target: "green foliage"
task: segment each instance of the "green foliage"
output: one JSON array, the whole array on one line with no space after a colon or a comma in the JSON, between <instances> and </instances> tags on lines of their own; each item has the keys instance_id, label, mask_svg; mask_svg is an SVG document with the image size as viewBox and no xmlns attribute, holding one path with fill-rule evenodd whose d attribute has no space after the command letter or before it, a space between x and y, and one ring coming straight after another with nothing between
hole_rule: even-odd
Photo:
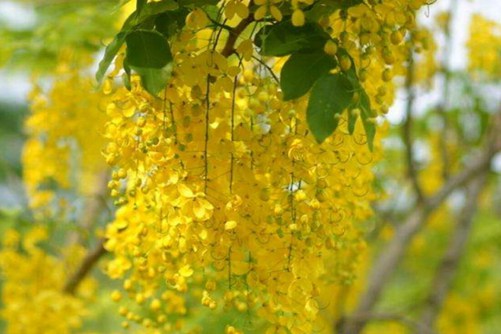
<instances>
[{"instance_id":1,"label":"green foliage","mask_svg":"<svg viewBox=\"0 0 501 334\"><path fill-rule=\"evenodd\" d=\"M197 8L204 8L207 6L211 6L215 5L220 1L216 0L179 0L178 2L180 6L180 7Z\"/></svg>"},{"instance_id":2,"label":"green foliage","mask_svg":"<svg viewBox=\"0 0 501 334\"><path fill-rule=\"evenodd\" d=\"M305 13L307 18L313 21L317 21L321 18L330 16L333 13L338 10L345 10L349 8L363 3L363 0L319 0L314 3Z\"/></svg>"},{"instance_id":3,"label":"green foliage","mask_svg":"<svg viewBox=\"0 0 501 334\"><path fill-rule=\"evenodd\" d=\"M146 68L161 68L168 64L172 59L172 57L169 46L163 35L155 31L137 30L128 34L126 37L127 50L126 55L128 62L131 67Z\"/></svg>"},{"instance_id":4,"label":"green foliage","mask_svg":"<svg viewBox=\"0 0 501 334\"><path fill-rule=\"evenodd\" d=\"M14 104L4 103L0 101L0 141L2 149L0 151L0 182L15 175L20 176L21 174L21 169L20 152L22 148L23 141L22 128L22 121L26 113L26 106Z\"/></svg>"},{"instance_id":5,"label":"green foliage","mask_svg":"<svg viewBox=\"0 0 501 334\"><path fill-rule=\"evenodd\" d=\"M111 43L107 45L104 55L102 59L99 64L98 69L96 73L96 78L99 83L103 80L105 74L111 63L120 49L124 43L127 35L125 32L119 32L114 38Z\"/></svg>"},{"instance_id":6,"label":"green foliage","mask_svg":"<svg viewBox=\"0 0 501 334\"><path fill-rule=\"evenodd\" d=\"M143 25L151 25L152 22L156 24L156 20L163 12L177 9L178 8L176 3L172 1L158 3L156 2L142 5L131 14L124 23L120 31L107 46L103 57L99 64L96 76L98 83L101 83L108 68L122 46L126 41L128 35L142 29ZM142 37L148 39L149 42L154 41L155 37ZM141 34L131 38L133 44L136 37L145 35ZM165 50L165 44L167 43L160 42L160 46ZM171 57L169 48L167 57L173 58ZM155 52L156 46L149 52ZM151 43L146 45L151 47ZM138 54L138 52L133 52L134 54ZM165 66L165 64L159 67Z\"/></svg>"},{"instance_id":7,"label":"green foliage","mask_svg":"<svg viewBox=\"0 0 501 334\"><path fill-rule=\"evenodd\" d=\"M367 135L369 147L372 151L375 132L375 126L369 118L371 112L369 99L358 79L353 61L345 49L340 49L338 56L349 56L352 63L351 69L343 76L327 76L326 78L344 78L337 80L325 79L318 84L319 79L337 66L338 62L335 57L326 54L323 49L330 36L317 23L309 22L299 28L291 24L290 17L286 17L283 21L262 27L254 36L254 43L259 49L260 55L278 57L290 55L281 72L280 85L286 101L302 97L316 85L316 92L310 96L307 118L309 126L317 141L321 143L337 129L338 117L347 107L361 109L361 118ZM124 43L127 43L127 52L124 64L124 85L130 89L130 76L133 71L140 76L143 87L154 96L168 83L172 68L172 57L167 39L184 27L185 19L193 6L208 8L214 5L213 1L204 0L200 3L192 0L187 0L178 4L174 2L147 3L138 0L136 11L129 16L121 30L107 47L96 74L97 81L101 82L109 66ZM343 9L356 5L360 1L351 1L347 3L333 3L334 7ZM353 134L357 116L349 112L349 131ZM326 110L318 110L327 106ZM352 101L353 96L359 97Z\"/></svg>"},{"instance_id":8,"label":"green foliage","mask_svg":"<svg viewBox=\"0 0 501 334\"><path fill-rule=\"evenodd\" d=\"M323 50L315 50L313 51L297 52L291 55L291 56L283 66L280 77L280 85L283 92L283 99L286 100L296 99L306 94L311 88L318 78L327 73L337 65L336 59L324 53Z\"/></svg>"},{"instance_id":9,"label":"green foliage","mask_svg":"<svg viewBox=\"0 0 501 334\"><path fill-rule=\"evenodd\" d=\"M165 87L167 82L171 76L172 68L172 64L170 63L165 66L166 67L160 68L136 67L131 67L141 78L141 82L143 86L150 94L155 95L159 92Z\"/></svg>"},{"instance_id":10,"label":"green foliage","mask_svg":"<svg viewBox=\"0 0 501 334\"><path fill-rule=\"evenodd\" d=\"M155 20L155 26L157 31L161 33L166 37L172 36L180 30L184 26L186 17L190 11L186 8L182 7L175 10L165 12L158 15Z\"/></svg>"},{"instance_id":11,"label":"green foliage","mask_svg":"<svg viewBox=\"0 0 501 334\"><path fill-rule=\"evenodd\" d=\"M333 76L337 78L343 78L344 84L339 84L340 80L329 80L325 79L318 83L320 77L336 67L338 63L335 58L326 54L323 50L325 43L331 38L318 24L307 22L303 27L294 27L290 21L285 21L263 27L255 36L254 42L260 49L260 54L264 56L282 56L291 55L282 68L280 79L280 84L285 100L295 99L305 95L312 87L317 87L315 94L310 94L307 116L310 129L319 143L323 141L335 131L339 123L338 118L345 108L360 110L360 116L366 133L368 146L372 151L376 128L371 117L372 113L370 105L370 101L358 78L354 62L348 52L344 49L340 48L336 57L348 57L351 63L350 69L346 71L345 76ZM350 112L348 116L348 127L351 135L354 131L356 122L358 118L357 114ZM321 110L324 106L328 109ZM350 99L346 100L349 95Z\"/></svg>"},{"instance_id":12,"label":"green foliage","mask_svg":"<svg viewBox=\"0 0 501 334\"><path fill-rule=\"evenodd\" d=\"M264 56L285 56L297 51L308 50L321 50L330 36L317 24L313 23L307 23L301 27L294 27L290 21L283 21L272 25L268 25L262 28L255 36L254 42L260 49L260 54Z\"/></svg>"},{"instance_id":13,"label":"green foliage","mask_svg":"<svg viewBox=\"0 0 501 334\"><path fill-rule=\"evenodd\" d=\"M160 33L155 31L137 30L128 34L126 37L127 50L126 55L126 65L136 72L141 78L141 82L147 91L154 95L160 91L166 84L170 77L172 57L169 45L164 36Z\"/></svg>"},{"instance_id":14,"label":"green foliage","mask_svg":"<svg viewBox=\"0 0 501 334\"><path fill-rule=\"evenodd\" d=\"M350 80L343 74L339 73L337 74L327 74L318 79L313 86L307 110L307 119L308 125L316 140L320 143L330 136L337 127L339 122L339 118L341 114L351 103L353 96L353 86Z\"/></svg>"},{"instance_id":15,"label":"green foliage","mask_svg":"<svg viewBox=\"0 0 501 334\"><path fill-rule=\"evenodd\" d=\"M39 72L45 72L53 69L62 50L70 50L75 53L81 50L96 52L101 49L103 40L110 37L110 32L114 30L113 25L117 11L116 4L111 1L90 1L80 2L77 7L72 1L56 1L52 2L44 1L44 3L23 4L27 9L35 12L37 20L32 27L14 27L2 26L0 21L0 59L0 65L4 62L11 68L33 69Z\"/></svg>"}]
</instances>

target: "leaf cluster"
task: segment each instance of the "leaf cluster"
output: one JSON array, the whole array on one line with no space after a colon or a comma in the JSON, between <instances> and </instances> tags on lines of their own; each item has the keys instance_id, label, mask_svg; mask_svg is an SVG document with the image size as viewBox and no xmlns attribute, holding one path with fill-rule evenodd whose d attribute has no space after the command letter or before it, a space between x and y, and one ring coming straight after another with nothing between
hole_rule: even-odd
<instances>
[{"instance_id":1,"label":"leaf cluster","mask_svg":"<svg viewBox=\"0 0 501 334\"><path fill-rule=\"evenodd\" d=\"M308 125L317 142L321 143L334 132L344 111L348 109L348 129L352 135L359 115L363 123L369 147L372 151L375 129L369 99L357 76L357 72L353 60L345 49L340 48L335 56L325 53L324 46L332 38L316 21L320 16L314 12L320 8L324 14L338 10L344 10L361 2L357 1L343 2L335 1L331 3L318 2L307 9L308 20L303 26L297 27L292 24L290 15L286 15L282 21L264 25L252 38L261 56L270 57L290 56L283 67L279 77L284 101L296 99L310 93L307 114ZM144 0L137 0L136 9L125 22L121 30L107 47L96 75L98 82L102 82L108 68L121 47L126 44L127 48L123 66L125 84L130 90L130 75L134 72L140 76L143 87L155 96L167 83L171 75L173 57L170 50L168 39L182 29L187 15L195 8L215 7L215 0L185 0L181 2L170 0L149 3ZM350 60L350 68L343 71L339 71L340 57ZM220 28L233 29L222 24L216 24ZM210 18L216 23L217 18Z\"/></svg>"}]
</instances>

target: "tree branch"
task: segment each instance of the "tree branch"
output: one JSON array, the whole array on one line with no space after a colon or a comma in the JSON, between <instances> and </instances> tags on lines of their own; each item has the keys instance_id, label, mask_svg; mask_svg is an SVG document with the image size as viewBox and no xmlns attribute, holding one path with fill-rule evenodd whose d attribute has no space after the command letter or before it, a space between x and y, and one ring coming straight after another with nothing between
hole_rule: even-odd
<instances>
[{"instance_id":1,"label":"tree branch","mask_svg":"<svg viewBox=\"0 0 501 334\"><path fill-rule=\"evenodd\" d=\"M491 135L486 138L486 147L478 159L471 165L455 176L450 178L429 200L418 206L412 211L404 223L397 228L395 235L376 260L375 260L372 271L369 276L367 288L361 295L359 304L353 314L351 321L346 321L342 329L341 333L352 334L358 334L366 324L367 320L357 320L357 314L367 314L371 312L376 303L379 299L385 286L396 269L404 255L412 239L425 224L430 214L445 201L452 192L464 185L477 176L481 171L489 168L492 158L497 152L501 150L501 144L499 132L501 131L501 113L494 117Z\"/></svg>"},{"instance_id":2,"label":"tree branch","mask_svg":"<svg viewBox=\"0 0 501 334\"><path fill-rule=\"evenodd\" d=\"M102 172L98 178L98 182L96 185L96 192L86 200L85 209L79 223L80 227L84 230L88 231L92 231L95 224L106 205L105 195L107 191L108 172ZM64 292L70 294L74 294L82 280L86 277L98 261L107 252L104 248L104 240L100 239L94 249L90 249L83 259L76 271L71 275L65 283L63 289ZM72 243L82 243L81 235L78 235Z\"/></svg>"},{"instance_id":3,"label":"tree branch","mask_svg":"<svg viewBox=\"0 0 501 334\"><path fill-rule=\"evenodd\" d=\"M98 261L106 252L104 245L104 240L100 240L94 249L89 252L84 258L82 262L79 267L74 274L69 277L64 286L63 291L69 294L75 294L76 291L79 285L91 270Z\"/></svg>"},{"instance_id":4,"label":"tree branch","mask_svg":"<svg viewBox=\"0 0 501 334\"><path fill-rule=\"evenodd\" d=\"M446 296L452 285L460 260L465 252L465 248L471 229L474 216L477 210L479 196L485 184L487 171L483 171L482 175L472 181L467 190L466 195L466 201L465 205L461 211L454 234L441 261L437 269L430 288L428 297L426 299L424 308L422 312L421 322L428 327L432 328L440 310L442 307Z\"/></svg>"},{"instance_id":5,"label":"tree branch","mask_svg":"<svg viewBox=\"0 0 501 334\"><path fill-rule=\"evenodd\" d=\"M244 30L253 22L254 22L254 18L252 14L248 14L247 18L243 19L240 23L231 30L229 30L229 35L223 48L221 54L225 57L229 56L235 52L235 44L237 39ZM249 8L252 4L252 0L249 4Z\"/></svg>"}]
</instances>

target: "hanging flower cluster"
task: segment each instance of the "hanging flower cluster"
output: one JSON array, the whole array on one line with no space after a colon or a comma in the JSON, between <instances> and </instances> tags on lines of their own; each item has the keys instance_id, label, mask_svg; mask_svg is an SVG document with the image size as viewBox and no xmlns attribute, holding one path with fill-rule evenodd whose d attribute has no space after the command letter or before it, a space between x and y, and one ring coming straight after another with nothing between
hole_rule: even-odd
<instances>
[{"instance_id":1,"label":"hanging flower cluster","mask_svg":"<svg viewBox=\"0 0 501 334\"><path fill-rule=\"evenodd\" d=\"M107 110L109 121L106 126L107 145L104 151L106 161L115 168L109 187L119 208L114 222L108 227L106 247L116 257L108 264L107 271L111 277L125 279L123 289L115 291L113 298L118 301L125 297L133 302L119 311L128 321L163 330L173 330L183 325L178 320L201 305L215 311L234 309L245 314L255 314L269 322L268 332L310 333L321 329L315 325L320 306L318 297L326 279L335 284L351 282L364 243L353 223L371 216L370 203L373 199L371 166L378 156L366 146L367 138L361 122L357 122L353 136L348 131L348 113L339 117L339 125L334 134L319 145L310 133L305 115L307 100L303 98L285 102L273 72L279 72L284 61L255 60L257 56L251 39L241 38L236 41L237 57L229 57L218 46L217 34L205 28L210 20L203 11L195 10L186 18L187 26L170 41L173 58L172 78L157 98L142 89L138 77L131 76L131 89L114 88ZM356 6L323 19L322 25L331 32L332 40L326 43L324 51L338 58L339 68L332 71L347 71L354 65L371 101L384 112L393 99L393 66L400 71L407 58L407 49L403 42L406 29L414 27L414 16L393 1L384 5ZM245 19L250 15L241 2L229 2L223 12L230 19ZM265 2L253 15L270 15L279 20L278 4ZM118 56L113 72L104 84L110 85L122 66L123 55ZM354 60L336 52L341 47L347 50ZM405 9L414 8L415 4L405 3ZM238 330L229 326L228 333ZM141 305L149 305L147 313Z\"/></svg>"},{"instance_id":2,"label":"hanging flower cluster","mask_svg":"<svg viewBox=\"0 0 501 334\"><path fill-rule=\"evenodd\" d=\"M54 75L55 80L47 90L36 86L30 95L31 113L25 123L28 138L25 144L23 155L23 176L31 207L40 213L44 212L56 216L55 212L64 212L64 202L68 202L70 193L86 196L93 193L101 175L108 169L100 153L105 142L102 134L106 117L104 111L107 104L105 95L94 88L93 80L81 74L83 66L89 66L90 56L76 55L67 50L61 56Z\"/></svg>"},{"instance_id":3,"label":"hanging flower cluster","mask_svg":"<svg viewBox=\"0 0 501 334\"><path fill-rule=\"evenodd\" d=\"M469 70L478 75L482 75L490 79L499 79L499 73L501 73L501 57L500 53L501 47L501 27L498 22L490 20L479 14L475 14L471 19L469 40L467 44L469 51Z\"/></svg>"}]
</instances>

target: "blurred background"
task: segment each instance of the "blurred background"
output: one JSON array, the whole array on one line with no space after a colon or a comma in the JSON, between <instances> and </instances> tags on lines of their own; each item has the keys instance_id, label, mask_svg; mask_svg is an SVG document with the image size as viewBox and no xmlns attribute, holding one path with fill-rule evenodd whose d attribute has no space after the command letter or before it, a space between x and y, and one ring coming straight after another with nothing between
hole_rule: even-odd
<instances>
[{"instance_id":1,"label":"blurred background","mask_svg":"<svg viewBox=\"0 0 501 334\"><path fill-rule=\"evenodd\" d=\"M395 101L385 118L391 123L384 142L385 158L375 169L380 190L385 193L385 199L375 203L376 216L363 226L372 249L376 254L392 236L416 204L416 195L410 182L406 183L405 140L400 134L408 119L411 90L413 97L411 102L414 136L412 164L417 171L425 193L432 192L439 187L443 167L439 161L440 142L445 134L445 118L449 125L447 143L455 164L451 170L460 171L464 162L470 162L481 149L491 118L501 107L501 29L494 24L501 22L501 1L483 0L440 0L431 4L420 13L419 20L432 36L429 49L416 56L418 78L414 86L406 85L404 77L396 78L399 87ZM0 211L1 231L22 221L27 224L31 221L22 180L23 174L21 160L25 133L23 123L30 110L28 96L35 87L50 86L53 80L47 73L54 68L63 49L84 48L94 55L88 62L96 62L100 57L104 43L115 31L120 1L66 1L62 0L0 1L0 130ZM474 226L457 273L457 279L446 300L439 321L444 333L501 333L501 207L501 184L498 176L501 171L501 154L492 157L486 190L480 198ZM429 228L412 240L409 247L410 255L399 269L378 305L381 310L403 310L410 315L416 310L415 301L425 298L434 276L434 269L440 262L454 228L453 224L462 214L462 210L471 199L464 189L453 193L445 205L435 212L426 224ZM401 325L374 324L368 329L376 333L406 332ZM102 297L102 311L90 328L107 316L107 302ZM119 320L109 317L110 329ZM107 295L114 285L108 282L110 287L102 295Z\"/></svg>"}]
</instances>

